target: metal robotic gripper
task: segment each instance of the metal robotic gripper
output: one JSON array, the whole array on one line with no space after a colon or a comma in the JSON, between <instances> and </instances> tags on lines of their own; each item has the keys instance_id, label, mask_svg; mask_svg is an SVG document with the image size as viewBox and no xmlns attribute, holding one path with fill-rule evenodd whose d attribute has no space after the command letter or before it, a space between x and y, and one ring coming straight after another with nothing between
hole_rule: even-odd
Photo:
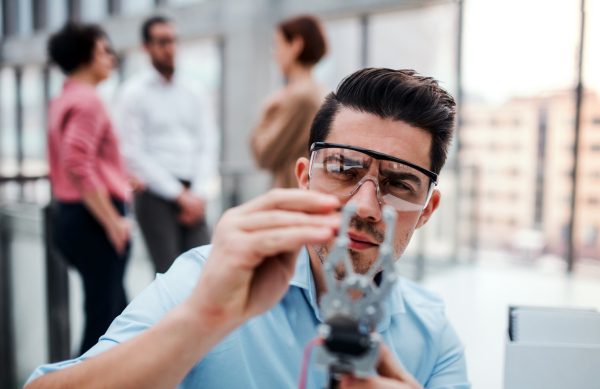
<instances>
[{"instance_id":1,"label":"metal robotic gripper","mask_svg":"<svg viewBox=\"0 0 600 389\"><path fill-rule=\"evenodd\" d=\"M397 278L394 268L393 241L397 213L391 206L384 206L382 211L386 229L384 241L379 247L378 258L367 274L357 274L354 270L348 251L350 240L347 234L350 221L356 210L356 204L350 201L344 208L341 229L330 254L322 264L328 292L321 298L320 305L325 317L324 323L318 329L319 336L322 340L315 350L315 368L327 371L329 375L330 388L340 374L353 374L358 377L367 377L374 374L379 354L379 336L374 330L384 315L384 301ZM341 280L335 279L335 269L341 262L345 270L345 277ZM382 276L378 277L379 285L375 282L374 277L380 271Z\"/></svg>"}]
</instances>

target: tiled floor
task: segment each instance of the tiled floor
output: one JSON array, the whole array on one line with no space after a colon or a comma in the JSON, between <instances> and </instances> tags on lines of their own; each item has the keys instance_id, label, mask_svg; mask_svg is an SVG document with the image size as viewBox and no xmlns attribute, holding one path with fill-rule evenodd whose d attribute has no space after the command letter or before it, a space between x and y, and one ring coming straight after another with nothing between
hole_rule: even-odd
<instances>
[{"instance_id":1,"label":"tiled floor","mask_svg":"<svg viewBox=\"0 0 600 389\"><path fill-rule=\"evenodd\" d=\"M458 267L426 278L423 283L426 288L438 292L446 302L447 314L466 346L467 360L469 375L475 389L503 389L504 350L508 323L508 306L513 305L528 305L595 308L600 310L600 277L581 274L568 276L559 268L563 267L555 260L541 261L534 266L525 266L495 261L486 261L483 257L477 265Z\"/></svg>"}]
</instances>

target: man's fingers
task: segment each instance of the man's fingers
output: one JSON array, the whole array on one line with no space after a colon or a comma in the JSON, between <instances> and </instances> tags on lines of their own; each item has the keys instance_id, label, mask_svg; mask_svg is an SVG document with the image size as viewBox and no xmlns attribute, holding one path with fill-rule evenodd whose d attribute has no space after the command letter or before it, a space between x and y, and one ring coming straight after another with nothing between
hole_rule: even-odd
<instances>
[{"instance_id":1,"label":"man's fingers","mask_svg":"<svg viewBox=\"0 0 600 389\"><path fill-rule=\"evenodd\" d=\"M312 213L328 213L341 206L337 197L312 191L297 189L274 189L265 194L242 205L237 208L239 212L247 213L265 210L279 209Z\"/></svg>"},{"instance_id":2,"label":"man's fingers","mask_svg":"<svg viewBox=\"0 0 600 389\"><path fill-rule=\"evenodd\" d=\"M341 389L413 389L413 387L405 383L395 380L387 378L381 377L373 377L365 379L358 378L348 375L341 378Z\"/></svg>"},{"instance_id":3,"label":"man's fingers","mask_svg":"<svg viewBox=\"0 0 600 389\"><path fill-rule=\"evenodd\" d=\"M243 230L249 232L265 229L279 228L284 227L299 226L328 227L339 228L341 221L341 215L327 215L329 216L308 214L301 212L294 212L274 210L275 211L263 211L250 214L245 217L239 222L238 227Z\"/></svg>"},{"instance_id":4,"label":"man's fingers","mask_svg":"<svg viewBox=\"0 0 600 389\"><path fill-rule=\"evenodd\" d=\"M325 243L334 237L334 228L328 227L315 227L297 226L295 227L275 228L273 229L258 231L251 233L251 238L254 242L253 246L256 253L262 257L271 256L282 253L294 251L304 245Z\"/></svg>"}]
</instances>

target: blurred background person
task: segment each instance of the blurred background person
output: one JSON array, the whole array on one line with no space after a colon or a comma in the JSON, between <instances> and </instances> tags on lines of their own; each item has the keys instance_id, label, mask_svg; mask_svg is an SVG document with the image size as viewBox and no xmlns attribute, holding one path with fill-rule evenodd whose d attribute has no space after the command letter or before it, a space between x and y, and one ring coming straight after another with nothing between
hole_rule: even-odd
<instances>
[{"instance_id":1,"label":"blurred background person","mask_svg":"<svg viewBox=\"0 0 600 389\"><path fill-rule=\"evenodd\" d=\"M57 247L70 263L76 267L83 279L85 294L85 306L86 324L80 351L83 353L96 343L116 316L120 314L127 304L123 281L124 272L129 253L130 225L125 216L126 204L129 199L126 169L119 150L119 142L106 110L96 92L96 85L108 77L115 64L115 57L105 32L99 26L68 23L58 32L51 37L48 43L48 54L67 76L62 93L51 102L48 109L48 154L52 192L56 205L53 216L53 236Z\"/></svg>"},{"instance_id":2,"label":"blurred background person","mask_svg":"<svg viewBox=\"0 0 600 389\"><path fill-rule=\"evenodd\" d=\"M205 219L205 212L208 184L217 172L218 157L215 126L206 103L175 76L175 59L177 47L177 36L175 26L166 18L157 16L147 19L142 26L143 48L150 57L152 68L129 79L120 91L115 109L115 120L123 138L125 158L134 177L141 182L145 189L136 193L134 203L135 213L148 247L156 272L164 274L178 256L189 249L209 243L210 235Z\"/></svg>"},{"instance_id":3,"label":"blurred background person","mask_svg":"<svg viewBox=\"0 0 600 389\"><path fill-rule=\"evenodd\" d=\"M312 69L326 53L327 45L320 22L313 16L303 15L281 22L275 32L275 40L274 57L286 80L286 86L268 98L260 119L253 133L251 142L255 160L260 167L269 171L273 177L273 187L294 188L298 187L295 175L295 165L298 158L308 156L307 146L309 138L310 125L325 96L325 89L312 78Z\"/></svg>"}]
</instances>

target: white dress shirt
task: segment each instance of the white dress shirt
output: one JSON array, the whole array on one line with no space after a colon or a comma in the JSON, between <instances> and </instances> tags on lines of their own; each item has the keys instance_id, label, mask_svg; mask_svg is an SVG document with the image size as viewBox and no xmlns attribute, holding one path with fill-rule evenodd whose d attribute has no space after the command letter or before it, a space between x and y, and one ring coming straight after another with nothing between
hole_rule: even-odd
<instances>
[{"instance_id":1,"label":"white dress shirt","mask_svg":"<svg viewBox=\"0 0 600 389\"><path fill-rule=\"evenodd\" d=\"M123 145L122 150L130 171L133 176L143 181L149 191L168 200L173 200L183 191L184 187L179 180L186 180L192 183L191 190L198 196L206 198L209 183L216 177L218 160L217 145L217 133L213 118L206 103L175 76L169 82L153 68L151 70L128 79L121 89L114 108L114 121L121 135Z\"/></svg>"}]
</instances>

